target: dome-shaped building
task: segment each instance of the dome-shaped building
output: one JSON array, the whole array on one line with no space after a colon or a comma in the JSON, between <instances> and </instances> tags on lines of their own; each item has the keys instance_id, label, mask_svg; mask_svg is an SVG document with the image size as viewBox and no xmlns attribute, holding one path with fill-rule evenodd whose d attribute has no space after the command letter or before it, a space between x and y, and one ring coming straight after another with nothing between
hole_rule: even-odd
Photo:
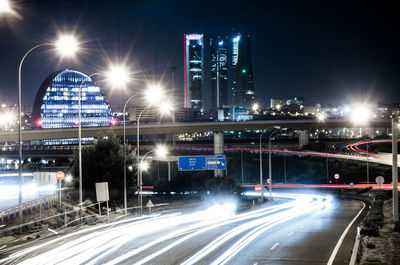
<instances>
[{"instance_id":1,"label":"dome-shaped building","mask_svg":"<svg viewBox=\"0 0 400 265\"><path fill-rule=\"evenodd\" d=\"M33 107L32 114L32 120L35 126L45 129L50 128L69 128L78 126L78 103L79 87L83 80L87 80L82 84L81 95L81 123L83 127L110 126L112 122L112 114L110 106L106 98L101 92L101 88L86 75L80 72L72 70L66 70L64 71L58 71L51 74L44 80L36 96Z\"/></svg>"}]
</instances>

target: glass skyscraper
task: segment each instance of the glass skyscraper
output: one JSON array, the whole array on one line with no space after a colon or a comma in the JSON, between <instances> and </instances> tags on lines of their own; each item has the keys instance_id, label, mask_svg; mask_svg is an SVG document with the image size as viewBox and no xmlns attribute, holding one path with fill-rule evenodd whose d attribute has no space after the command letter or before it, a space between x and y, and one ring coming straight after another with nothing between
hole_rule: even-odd
<instances>
[{"instance_id":1,"label":"glass skyscraper","mask_svg":"<svg viewBox=\"0 0 400 265\"><path fill-rule=\"evenodd\" d=\"M211 101L211 108L215 110L220 110L228 106L228 52L227 41L222 40L221 38L217 38L215 41L211 39L210 43L211 49Z\"/></svg>"},{"instance_id":2,"label":"glass skyscraper","mask_svg":"<svg viewBox=\"0 0 400 265\"><path fill-rule=\"evenodd\" d=\"M244 36L237 34L232 39L232 68L233 73L232 74L233 78L232 83L232 103L233 107L239 107L250 108L254 100L254 90L253 75L251 58L250 49L250 35Z\"/></svg>"},{"instance_id":3,"label":"glass skyscraper","mask_svg":"<svg viewBox=\"0 0 400 265\"><path fill-rule=\"evenodd\" d=\"M101 92L101 88L91 79L86 75L80 72L72 70L65 70L56 72L49 75L42 84L36 96L32 112L32 119L36 126L44 129L53 128L63 128L78 127L78 99L79 87L84 79L85 81L82 86L81 93L81 123L83 127L110 126L113 121L110 105L105 97Z\"/></svg>"},{"instance_id":4,"label":"glass skyscraper","mask_svg":"<svg viewBox=\"0 0 400 265\"><path fill-rule=\"evenodd\" d=\"M201 109L204 107L203 104L203 65L204 49L203 34L185 34L184 37L184 107L187 108Z\"/></svg>"}]
</instances>

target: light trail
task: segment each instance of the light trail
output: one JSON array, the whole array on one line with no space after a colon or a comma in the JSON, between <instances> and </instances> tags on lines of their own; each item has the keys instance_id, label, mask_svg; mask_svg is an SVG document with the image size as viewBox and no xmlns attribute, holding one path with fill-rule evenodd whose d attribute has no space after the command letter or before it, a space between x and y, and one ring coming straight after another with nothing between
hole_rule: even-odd
<instances>
[{"instance_id":1,"label":"light trail","mask_svg":"<svg viewBox=\"0 0 400 265\"><path fill-rule=\"evenodd\" d=\"M185 242L207 232L213 233L217 228L228 225L234 226L207 245L204 250L191 256L187 257L187 262L182 264L192 264L208 255L218 248L224 247L227 241L239 236L239 240L220 257L223 262L227 261L251 242L259 235L272 227L315 210L321 209L328 200L323 200L324 196L312 195L274 194L274 196L290 200L286 202L239 214L233 214L234 206L229 203L189 214L173 214L162 216L145 217L126 220L87 229L56 238L45 243L26 249L0 261L0 263L17 261L21 264L37 265L42 264L115 264L125 263L129 260L131 264L144 264L160 256L168 251L181 246ZM246 193L247 196L258 195L257 193ZM140 257L147 253L151 253L144 257ZM167 246L162 245L168 242Z\"/></svg>"}]
</instances>

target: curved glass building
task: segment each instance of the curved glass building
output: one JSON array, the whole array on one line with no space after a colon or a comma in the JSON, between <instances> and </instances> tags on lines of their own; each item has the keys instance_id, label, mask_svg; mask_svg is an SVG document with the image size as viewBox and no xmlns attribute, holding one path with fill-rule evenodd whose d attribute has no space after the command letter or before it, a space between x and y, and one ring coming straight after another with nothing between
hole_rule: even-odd
<instances>
[{"instance_id":1,"label":"curved glass building","mask_svg":"<svg viewBox=\"0 0 400 265\"><path fill-rule=\"evenodd\" d=\"M65 70L56 72L49 75L42 84L36 96L32 112L32 121L36 127L40 127L44 129L51 128L69 128L78 126L78 99L79 87L84 80L81 91L81 123L83 127L110 126L113 121L110 105L105 97L101 92L101 88L86 75L80 72L72 70Z\"/></svg>"}]
</instances>

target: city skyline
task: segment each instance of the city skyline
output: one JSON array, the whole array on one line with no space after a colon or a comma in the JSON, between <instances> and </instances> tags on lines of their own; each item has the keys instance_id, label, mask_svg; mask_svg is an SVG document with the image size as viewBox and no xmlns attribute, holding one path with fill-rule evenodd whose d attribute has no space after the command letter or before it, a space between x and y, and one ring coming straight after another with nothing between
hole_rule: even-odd
<instances>
[{"instance_id":1,"label":"city skyline","mask_svg":"<svg viewBox=\"0 0 400 265\"><path fill-rule=\"evenodd\" d=\"M308 3L310 8L300 7L294 2L285 6L275 3L256 3L248 5L235 2L226 6L221 2L215 2L216 7L227 7L226 15L207 9L207 3L195 7L202 15L202 19L191 18L187 13L194 5L183 6L181 1L172 1L167 5L159 1L128 4L123 10L117 5L109 6L106 1L97 1L95 6L91 1L70 1L66 3L43 1L30 2L17 2L17 11L21 17L10 20L0 19L0 48L9 52L2 54L0 62L1 96L0 100L4 101L5 95L9 95L7 104L16 104L16 76L17 64L25 50L33 45L46 41L59 30L72 29L80 36L84 49L76 61L58 61L45 49L40 50L29 59L24 66L23 102L29 110L33 104L28 100L34 97L44 77L54 71L68 68L90 73L98 71L107 61L116 58L122 61L126 60L134 72L137 79L160 80L167 88L170 84L170 65L177 66L175 77L175 90L178 97L183 100L184 81L182 47L182 35L189 32L202 32L206 41L233 28L238 32L247 32L251 34L256 101L266 106L271 98L291 98L302 95L308 101L336 104L356 98L363 99L369 97L374 100L391 103L400 101L397 71L399 67L398 52L395 46L397 37L395 33L391 8L376 5L371 2L351 3L345 7L339 3L331 4ZM210 66L205 68L204 95L206 102L210 102L211 93L210 70ZM240 16L229 16L235 4L243 9ZM120 102L125 96L112 95L111 103ZM160 17L166 22L161 24L151 21L155 17ZM255 20L251 19L250 12L261 15ZM206 48L204 56L210 59L210 51ZM41 60L42 56L49 57L48 63ZM111 30L114 26L120 26L118 31ZM337 14L342 20L332 20ZM30 25L25 24L29 19Z\"/></svg>"}]
</instances>

